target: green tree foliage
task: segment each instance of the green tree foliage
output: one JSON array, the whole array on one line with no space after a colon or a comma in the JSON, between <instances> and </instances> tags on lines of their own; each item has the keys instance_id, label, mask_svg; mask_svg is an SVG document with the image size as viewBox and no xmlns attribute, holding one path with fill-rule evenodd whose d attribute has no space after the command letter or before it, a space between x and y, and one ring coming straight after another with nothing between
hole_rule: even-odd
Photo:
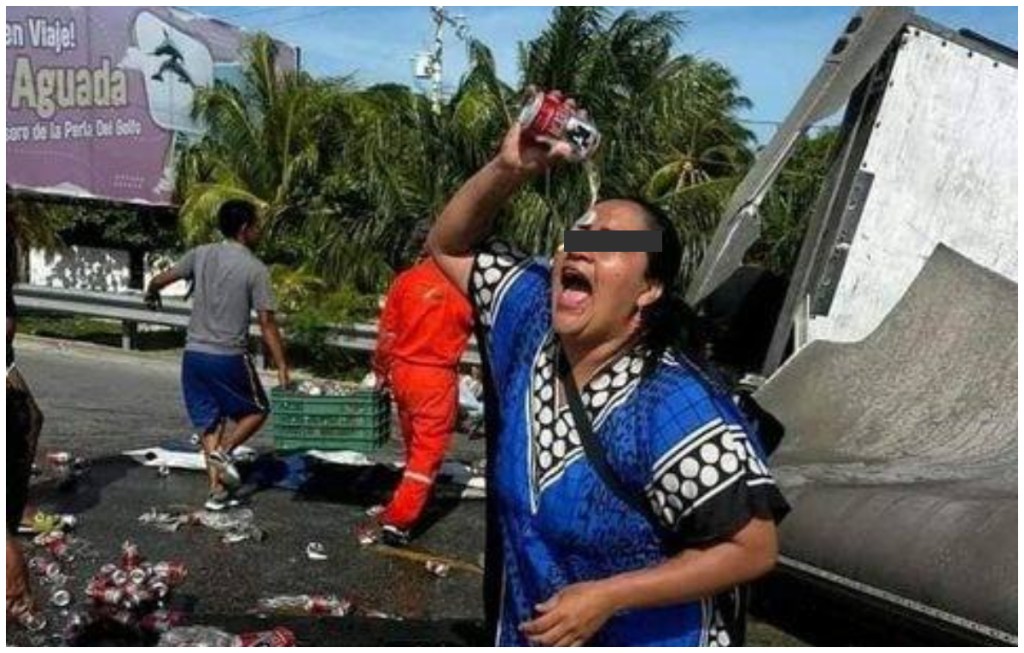
<instances>
[{"instance_id":1,"label":"green tree foliage","mask_svg":"<svg viewBox=\"0 0 1024 653\"><path fill-rule=\"evenodd\" d=\"M679 13L626 11L617 14L600 7L558 7L540 36L520 46L516 88L499 80L493 55L482 42L469 42L470 67L437 113L423 93L395 83L358 89L349 78L319 80L278 69L273 42L261 34L251 42L241 88L219 85L198 95L194 113L209 126L207 136L186 148L178 173L182 229L190 244L213 238L212 219L219 204L229 197L245 197L259 204L265 219L264 256L281 267L274 275L280 290L300 304L333 304L340 313L353 314L344 296L383 292L392 275L417 255L407 243L417 221L435 218L455 189L493 154L504 132L517 115L527 87L558 89L579 99L603 134L603 145L589 166L563 166L531 184L508 205L500 223L503 234L531 251L553 252L565 228L589 207L595 186L601 197L640 196L664 206L677 224L686 248L683 277L695 269L727 199L752 159L752 136L734 116L749 105L736 79L723 65L675 50L686 24ZM758 254L773 266L784 266L799 243L795 213L813 192L794 176L791 184L768 199L768 243Z\"/></svg>"},{"instance_id":2,"label":"green tree foliage","mask_svg":"<svg viewBox=\"0 0 1024 653\"><path fill-rule=\"evenodd\" d=\"M761 207L762 227L761 237L748 253L747 260L761 265L780 276L789 277L795 265L811 213L832 161L838 142L838 129L828 129L802 140L767 195Z\"/></svg>"}]
</instances>

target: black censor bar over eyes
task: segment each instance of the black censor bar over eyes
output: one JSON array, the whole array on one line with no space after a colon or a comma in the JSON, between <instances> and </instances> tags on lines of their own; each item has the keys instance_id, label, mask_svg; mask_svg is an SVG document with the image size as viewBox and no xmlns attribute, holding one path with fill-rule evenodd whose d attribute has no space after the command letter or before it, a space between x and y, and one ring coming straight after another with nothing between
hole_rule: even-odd
<instances>
[{"instance_id":1,"label":"black censor bar over eyes","mask_svg":"<svg viewBox=\"0 0 1024 653\"><path fill-rule=\"evenodd\" d=\"M567 229L564 233L564 251L569 252L662 252L662 230L579 230Z\"/></svg>"}]
</instances>

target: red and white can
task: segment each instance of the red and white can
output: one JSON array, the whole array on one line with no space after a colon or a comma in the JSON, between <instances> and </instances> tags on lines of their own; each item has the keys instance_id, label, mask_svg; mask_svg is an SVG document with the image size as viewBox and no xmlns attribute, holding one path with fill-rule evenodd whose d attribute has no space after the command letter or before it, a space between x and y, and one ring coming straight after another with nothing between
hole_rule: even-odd
<instances>
[{"instance_id":1,"label":"red and white can","mask_svg":"<svg viewBox=\"0 0 1024 653\"><path fill-rule=\"evenodd\" d=\"M60 564L56 562L51 562L46 565L44 570L44 574L46 578L52 580L57 578L62 575L62 570Z\"/></svg>"},{"instance_id":2,"label":"red and white can","mask_svg":"<svg viewBox=\"0 0 1024 653\"><path fill-rule=\"evenodd\" d=\"M124 598L121 604L128 609L135 609L141 606L145 603L153 599L153 593L147 588L132 583L128 583L124 588Z\"/></svg>"},{"instance_id":3,"label":"red and white can","mask_svg":"<svg viewBox=\"0 0 1024 653\"><path fill-rule=\"evenodd\" d=\"M46 544L46 548L54 557L61 558L65 556L68 552L68 542L63 538L58 538L51 540Z\"/></svg>"},{"instance_id":4,"label":"red and white can","mask_svg":"<svg viewBox=\"0 0 1024 653\"><path fill-rule=\"evenodd\" d=\"M96 583L90 583L86 589L86 594L89 599L96 603L115 606L122 602L124 598L124 591L117 587L111 587Z\"/></svg>"},{"instance_id":5,"label":"red and white can","mask_svg":"<svg viewBox=\"0 0 1024 653\"><path fill-rule=\"evenodd\" d=\"M237 636L237 646L246 647L293 647L297 645L297 641L294 634L290 629L283 627L278 627L268 631L264 631L247 633L243 633Z\"/></svg>"},{"instance_id":6,"label":"red and white can","mask_svg":"<svg viewBox=\"0 0 1024 653\"><path fill-rule=\"evenodd\" d=\"M169 585L176 586L182 583L185 579L187 575L187 568L184 563L180 562L166 561L161 561L152 566L152 575L163 580Z\"/></svg>"},{"instance_id":7,"label":"red and white can","mask_svg":"<svg viewBox=\"0 0 1024 653\"><path fill-rule=\"evenodd\" d=\"M129 578L131 582L137 585L141 585L145 583L149 577L149 571L143 567L135 567L129 573Z\"/></svg>"},{"instance_id":8,"label":"red and white can","mask_svg":"<svg viewBox=\"0 0 1024 653\"><path fill-rule=\"evenodd\" d=\"M524 136L535 139L544 136L566 141L571 144L577 156L584 159L589 158L597 149L600 143L600 133L593 123L580 117L567 102L567 100L550 93L538 92L533 99L526 103L521 110L519 120Z\"/></svg>"},{"instance_id":9,"label":"red and white can","mask_svg":"<svg viewBox=\"0 0 1024 653\"><path fill-rule=\"evenodd\" d=\"M34 556L28 562L28 569L33 572L41 575L45 574L45 570L48 563L46 559L40 556Z\"/></svg>"},{"instance_id":10,"label":"red and white can","mask_svg":"<svg viewBox=\"0 0 1024 653\"><path fill-rule=\"evenodd\" d=\"M69 452L63 451L55 451L47 454L46 461L53 465L66 465L72 461L73 457Z\"/></svg>"},{"instance_id":11,"label":"red and white can","mask_svg":"<svg viewBox=\"0 0 1024 653\"><path fill-rule=\"evenodd\" d=\"M170 589L168 584L161 580L155 580L150 582L148 587L150 592L158 599L163 599L168 596Z\"/></svg>"}]
</instances>

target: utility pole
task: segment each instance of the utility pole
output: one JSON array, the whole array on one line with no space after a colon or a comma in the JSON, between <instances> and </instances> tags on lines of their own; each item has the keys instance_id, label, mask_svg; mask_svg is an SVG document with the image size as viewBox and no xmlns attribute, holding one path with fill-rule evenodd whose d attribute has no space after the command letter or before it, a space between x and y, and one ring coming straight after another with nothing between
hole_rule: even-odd
<instances>
[{"instance_id":1,"label":"utility pole","mask_svg":"<svg viewBox=\"0 0 1024 653\"><path fill-rule=\"evenodd\" d=\"M451 15L441 6L430 7L432 19L434 23L434 45L432 51L423 53L416 57L417 67L416 78L421 79L430 79L429 96L434 113L440 113L443 96L443 53L444 49L443 36L444 28L446 24L455 28L456 37L466 41L468 30L466 23L466 17L461 15Z\"/></svg>"},{"instance_id":2,"label":"utility pole","mask_svg":"<svg viewBox=\"0 0 1024 653\"><path fill-rule=\"evenodd\" d=\"M431 7L432 16L435 24L434 49L431 58L431 96L432 108L435 114L439 114L441 109L442 81L443 41L443 29L447 18L443 6Z\"/></svg>"}]
</instances>

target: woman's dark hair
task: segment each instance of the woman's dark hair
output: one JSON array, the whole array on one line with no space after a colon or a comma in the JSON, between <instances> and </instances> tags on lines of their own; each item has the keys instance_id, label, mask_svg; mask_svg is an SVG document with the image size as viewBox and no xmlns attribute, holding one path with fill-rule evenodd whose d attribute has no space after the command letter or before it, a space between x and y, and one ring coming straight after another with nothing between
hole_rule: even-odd
<instances>
[{"instance_id":1,"label":"woman's dark hair","mask_svg":"<svg viewBox=\"0 0 1024 653\"><path fill-rule=\"evenodd\" d=\"M237 199L233 199L224 202L220 207L218 213L218 226L223 235L228 238L236 238L241 230L255 221L256 217L256 211L254 205L248 201Z\"/></svg>"},{"instance_id":2,"label":"woman's dark hair","mask_svg":"<svg viewBox=\"0 0 1024 653\"><path fill-rule=\"evenodd\" d=\"M701 352L704 345L704 330L701 326L700 319L679 293L678 282L682 258L682 246L677 230L668 216L659 206L640 198L627 198L642 208L649 227L662 231L662 251L649 253L646 275L649 280L660 282L663 290L660 297L652 304L641 311L642 339L648 350L644 373L652 371L665 352L677 353L698 361L702 359Z\"/></svg>"}]
</instances>

